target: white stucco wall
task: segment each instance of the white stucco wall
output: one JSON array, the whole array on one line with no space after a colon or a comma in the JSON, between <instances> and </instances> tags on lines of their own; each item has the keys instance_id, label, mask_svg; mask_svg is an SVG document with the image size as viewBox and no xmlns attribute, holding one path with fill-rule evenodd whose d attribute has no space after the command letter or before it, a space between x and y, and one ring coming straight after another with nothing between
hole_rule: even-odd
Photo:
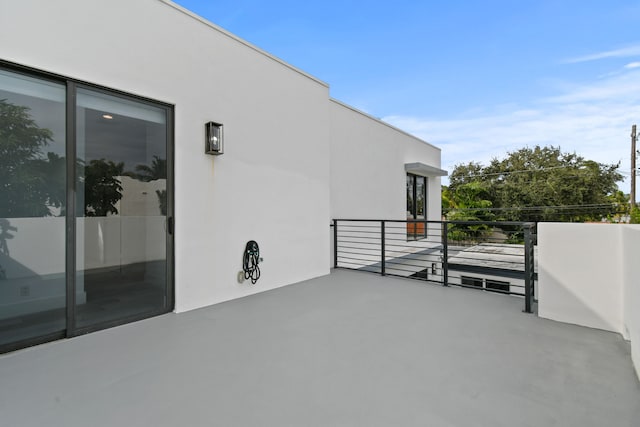
<instances>
[{"instance_id":1,"label":"white stucco wall","mask_svg":"<svg viewBox=\"0 0 640 427\"><path fill-rule=\"evenodd\" d=\"M555 320L587 326L621 333L623 321L622 298L623 283L622 238L623 226L602 224L538 223L538 234L539 316Z\"/></svg>"},{"instance_id":2,"label":"white stucco wall","mask_svg":"<svg viewBox=\"0 0 640 427\"><path fill-rule=\"evenodd\" d=\"M331 130L331 218L354 219L387 219L406 220L406 179L405 164L418 162L440 168L441 153L439 149L419 139L407 134L337 101L333 100L330 104ZM441 177L428 177L427 202L427 220L441 220Z\"/></svg>"},{"instance_id":3,"label":"white stucco wall","mask_svg":"<svg viewBox=\"0 0 640 427\"><path fill-rule=\"evenodd\" d=\"M622 243L623 261L623 304L624 316L623 335L631 341L631 349L634 365L639 378L640 378L640 269L638 266L638 260L640 257L640 225L631 226L627 225L623 229Z\"/></svg>"},{"instance_id":4,"label":"white stucco wall","mask_svg":"<svg viewBox=\"0 0 640 427\"><path fill-rule=\"evenodd\" d=\"M637 261L640 256L640 225L580 224L556 223L538 223L539 312L540 317L621 333L631 343L632 357L637 374L640 379L640 303L640 272Z\"/></svg>"},{"instance_id":5,"label":"white stucco wall","mask_svg":"<svg viewBox=\"0 0 640 427\"><path fill-rule=\"evenodd\" d=\"M166 2L158 0L91 2L76 0L45 1L26 0L18 2L3 2L0 21L1 59L175 105L175 264L176 310L182 311L273 288L328 273L329 239L329 171L328 86ZM252 239L259 242L264 260L261 278L257 285L237 284L245 243ZM204 123L211 120L223 123L226 142L224 155L217 157L204 155Z\"/></svg>"}]
</instances>

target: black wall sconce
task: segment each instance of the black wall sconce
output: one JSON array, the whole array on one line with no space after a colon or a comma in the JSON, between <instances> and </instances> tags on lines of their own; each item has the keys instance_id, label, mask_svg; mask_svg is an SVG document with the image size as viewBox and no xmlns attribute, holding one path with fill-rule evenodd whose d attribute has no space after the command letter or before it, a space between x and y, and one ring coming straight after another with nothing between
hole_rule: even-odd
<instances>
[{"instance_id":1,"label":"black wall sconce","mask_svg":"<svg viewBox=\"0 0 640 427\"><path fill-rule=\"evenodd\" d=\"M223 131L223 125L218 123L213 122L209 122L205 124L205 133L206 137L205 144L205 153L213 155L219 155L223 154L224 150Z\"/></svg>"}]
</instances>

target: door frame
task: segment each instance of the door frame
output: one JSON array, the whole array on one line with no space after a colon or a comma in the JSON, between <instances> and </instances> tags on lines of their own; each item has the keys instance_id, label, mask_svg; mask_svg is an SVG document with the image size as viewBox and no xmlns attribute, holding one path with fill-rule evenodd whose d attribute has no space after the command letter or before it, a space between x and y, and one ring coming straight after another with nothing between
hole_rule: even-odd
<instances>
[{"instance_id":1,"label":"door frame","mask_svg":"<svg viewBox=\"0 0 640 427\"><path fill-rule=\"evenodd\" d=\"M65 228L65 256L66 326L65 330L45 335L28 338L0 346L0 354L51 341L85 334L153 317L173 311L175 306L174 247L175 228L174 205L175 200L174 191L175 113L174 105L122 91L71 78L0 59L0 69L66 85L65 149L66 157L66 205ZM166 115L166 128L167 144L166 148L167 180L166 184L167 198L167 210L165 219L166 257L166 267L165 272L167 284L165 297L166 301L162 309L120 318L79 328L75 328L76 304L76 208L75 204L76 192L76 96L78 88L84 88L150 105L164 110Z\"/></svg>"}]
</instances>

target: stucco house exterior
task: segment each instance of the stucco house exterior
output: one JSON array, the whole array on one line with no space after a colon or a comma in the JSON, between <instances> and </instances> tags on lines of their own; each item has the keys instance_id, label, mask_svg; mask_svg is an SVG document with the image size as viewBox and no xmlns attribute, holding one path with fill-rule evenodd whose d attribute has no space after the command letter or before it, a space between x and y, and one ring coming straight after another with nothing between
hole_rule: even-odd
<instances>
[{"instance_id":1,"label":"stucco house exterior","mask_svg":"<svg viewBox=\"0 0 640 427\"><path fill-rule=\"evenodd\" d=\"M440 149L330 97L328 85L167 0L124 1L26 0L18 2L2 1L0 17L0 150L0 191L4 191L0 204L0 351L5 352L46 341L75 336L173 311L182 312L328 274L330 269L330 222L335 217L406 219L408 214L421 219L440 220ZM255 284L239 280L246 245L251 239L259 243L261 276ZM205 154L207 123L223 143L220 155ZM409 213L406 199L410 182L415 202Z\"/></svg>"}]
</instances>

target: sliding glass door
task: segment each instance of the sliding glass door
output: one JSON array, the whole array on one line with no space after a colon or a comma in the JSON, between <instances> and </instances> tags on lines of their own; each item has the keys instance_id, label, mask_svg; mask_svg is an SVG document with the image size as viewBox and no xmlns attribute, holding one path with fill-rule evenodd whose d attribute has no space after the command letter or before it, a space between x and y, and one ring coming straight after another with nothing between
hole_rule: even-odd
<instances>
[{"instance_id":1,"label":"sliding glass door","mask_svg":"<svg viewBox=\"0 0 640 427\"><path fill-rule=\"evenodd\" d=\"M130 99L86 88L78 88L76 100L76 154L77 170L76 197L76 225L75 328L81 328L115 320L137 317L164 310L167 303L166 252L167 160L167 118L165 109Z\"/></svg>"},{"instance_id":2,"label":"sliding glass door","mask_svg":"<svg viewBox=\"0 0 640 427\"><path fill-rule=\"evenodd\" d=\"M79 334L163 313L172 310L172 242L170 216L172 211L171 172L171 107L158 103L63 79L45 78L18 70L0 69L0 352L52 339Z\"/></svg>"},{"instance_id":3,"label":"sliding glass door","mask_svg":"<svg viewBox=\"0 0 640 427\"><path fill-rule=\"evenodd\" d=\"M65 270L65 214L66 210L65 123L65 85L58 83L0 70L0 347L34 337L63 333L66 327L65 318L66 291Z\"/></svg>"}]
</instances>

